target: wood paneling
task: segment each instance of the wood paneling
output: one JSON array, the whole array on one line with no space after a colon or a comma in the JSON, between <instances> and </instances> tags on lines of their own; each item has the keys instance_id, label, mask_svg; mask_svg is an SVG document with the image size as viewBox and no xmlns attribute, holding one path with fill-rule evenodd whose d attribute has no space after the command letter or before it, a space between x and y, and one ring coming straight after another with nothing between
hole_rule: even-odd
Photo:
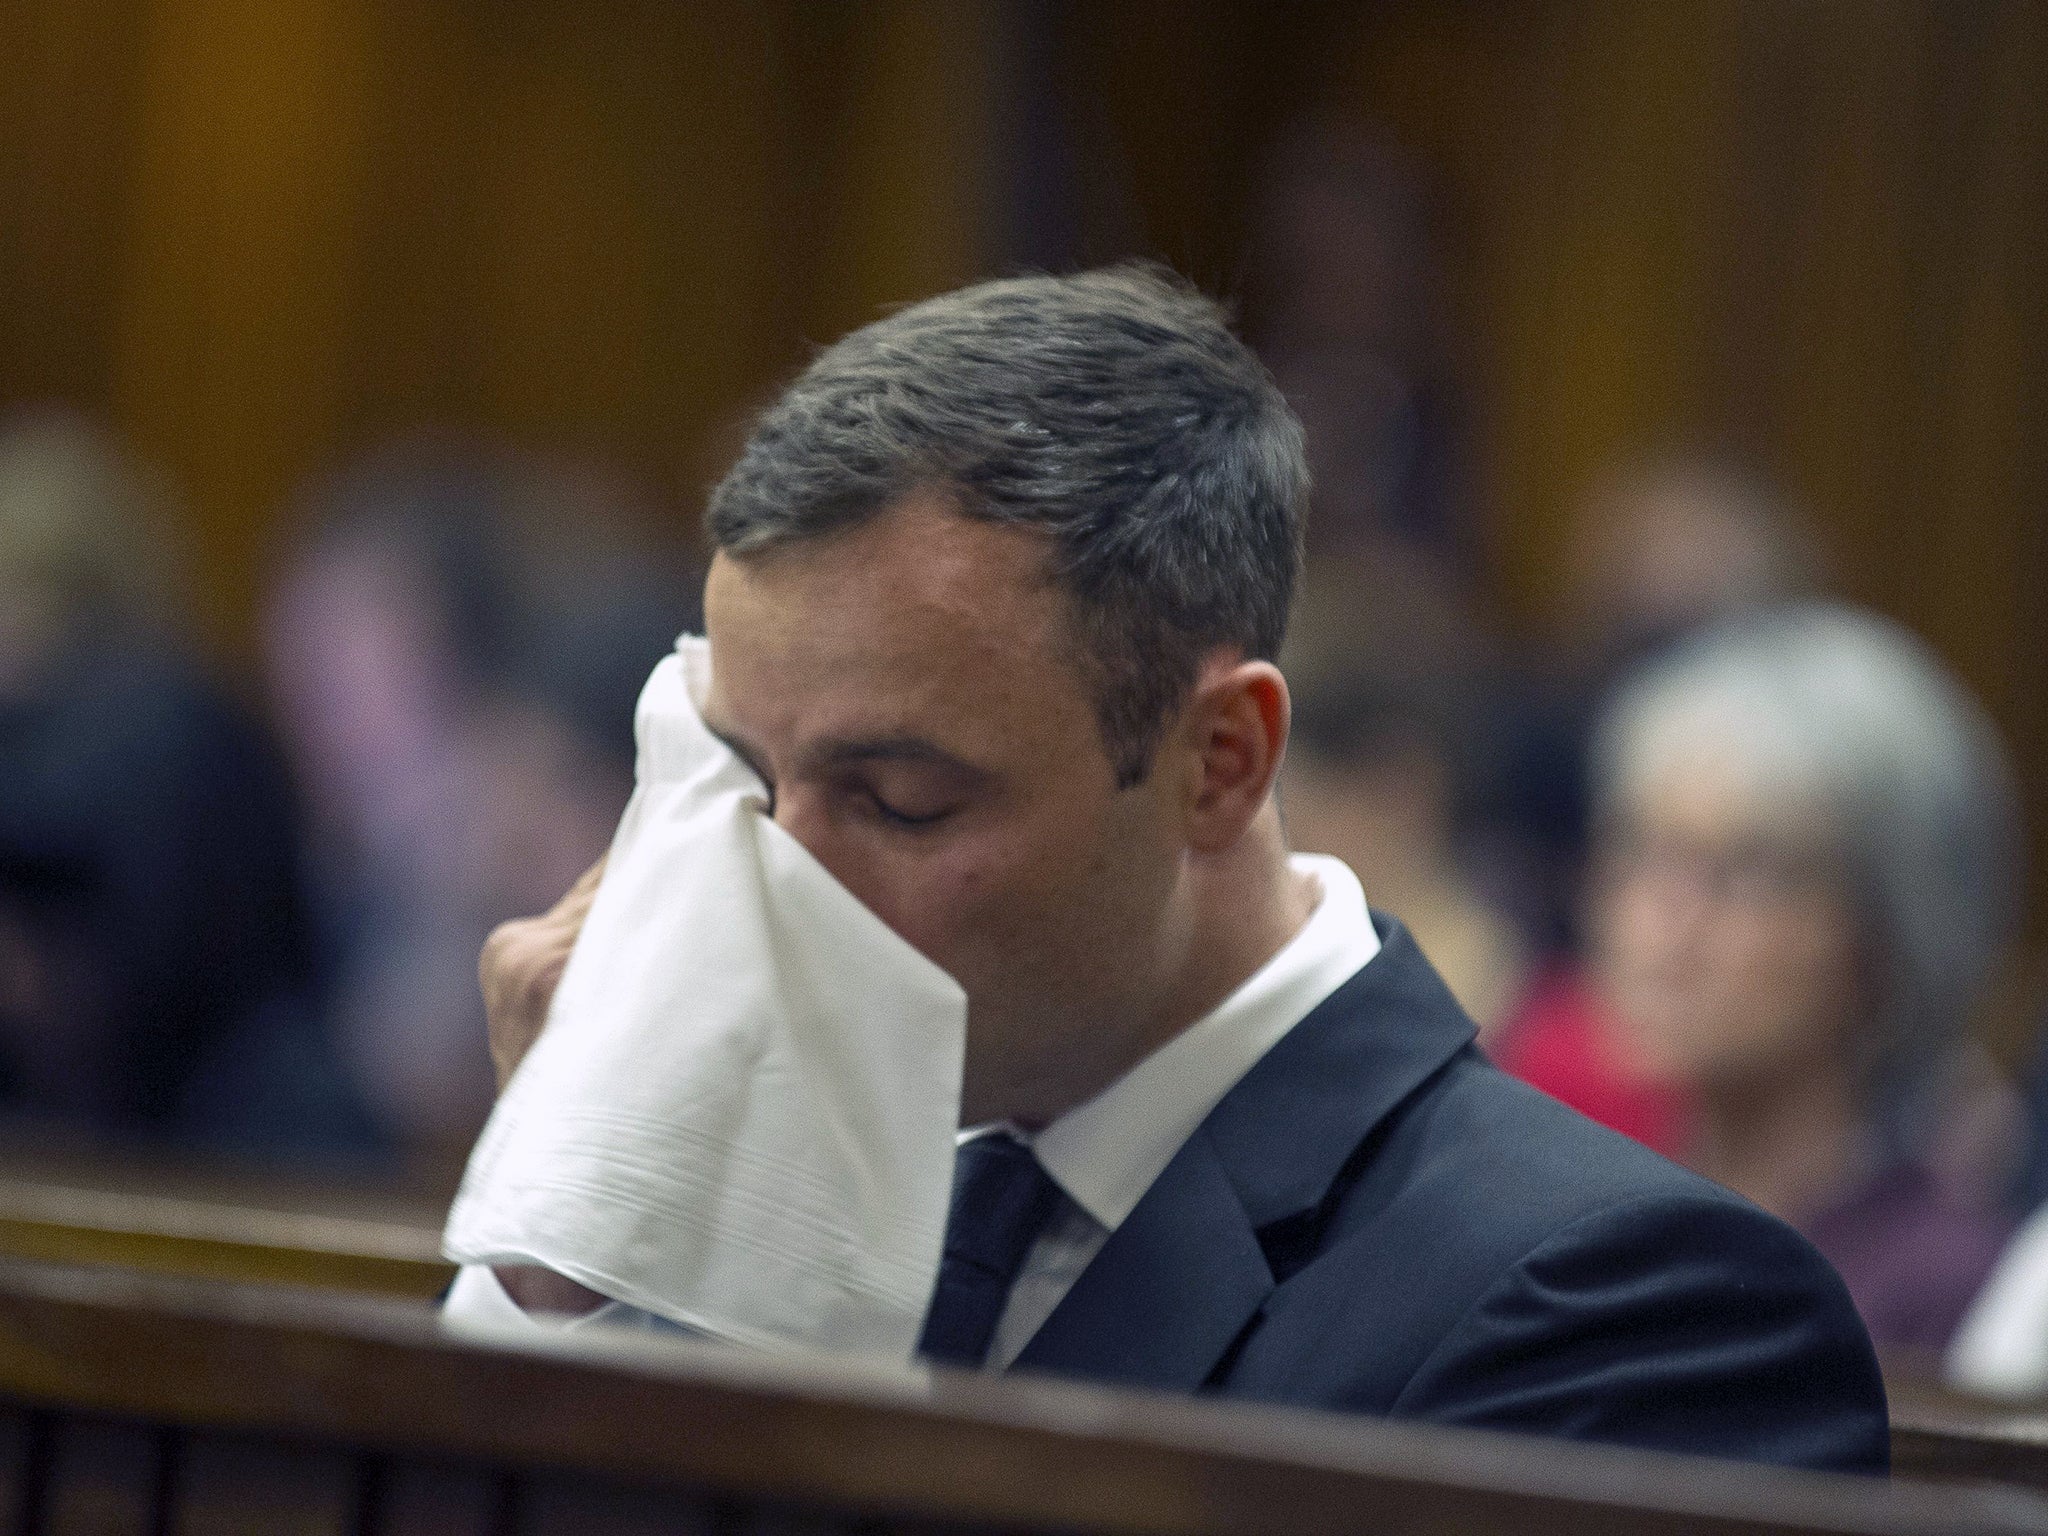
<instances>
[{"instance_id":1,"label":"wood paneling","mask_svg":"<svg viewBox=\"0 0 2048 1536\"><path fill-rule=\"evenodd\" d=\"M1418 155L1443 192L1452 351L1473 408L1494 583L1512 614L1538 628L1557 618L1567 517L1590 476L1620 453L1702 435L1748 445L1815 509L1847 590L1922 629L1985 696L2025 764L2038 865L2048 865L2048 154L2048 9L2027 0L1428 0L1076 4L1066 0L881 0L861 5L632 0L19 0L1 10L0 400L56 394L109 410L185 490L206 632L232 649L246 640L266 545L290 489L350 446L422 420L625 454L694 498L744 410L818 342L892 304L968 279L1007 259L1159 252L1225 290L1241 284L1256 171L1276 130L1302 112L1350 111L1383 124ZM1055 238L1018 237L1005 201L1065 177Z\"/></svg>"},{"instance_id":2,"label":"wood paneling","mask_svg":"<svg viewBox=\"0 0 2048 1536\"><path fill-rule=\"evenodd\" d=\"M617 453L693 498L733 417L802 358L805 337L827 338L892 304L968 280L982 269L986 4L916 0L840 9L784 0L701 3L397 0L21 0L0 23L11 63L0 101L0 271L8 296L0 342L0 401L56 395L108 413L183 489L204 631L232 652L246 643L273 531L295 486L357 444L423 425L494 432L534 446Z\"/></svg>"},{"instance_id":3,"label":"wood paneling","mask_svg":"<svg viewBox=\"0 0 2048 1536\"><path fill-rule=\"evenodd\" d=\"M0 1255L78 1264L114 1265L147 1271L226 1280L276 1282L429 1299L443 1292L455 1268L441 1260L438 1225L362 1219L313 1209L273 1210L223 1200L101 1191L0 1179Z\"/></svg>"},{"instance_id":4,"label":"wood paneling","mask_svg":"<svg viewBox=\"0 0 2048 1536\"><path fill-rule=\"evenodd\" d=\"M1902 1376L1887 1363L1886 1384L1891 1413L1894 1476L1953 1483L1999 1482L2039 1491L2048 1490L2048 1415L2040 1404L2023 1405L1997 1404L1971 1399L1946 1391L1928 1371Z\"/></svg>"}]
</instances>

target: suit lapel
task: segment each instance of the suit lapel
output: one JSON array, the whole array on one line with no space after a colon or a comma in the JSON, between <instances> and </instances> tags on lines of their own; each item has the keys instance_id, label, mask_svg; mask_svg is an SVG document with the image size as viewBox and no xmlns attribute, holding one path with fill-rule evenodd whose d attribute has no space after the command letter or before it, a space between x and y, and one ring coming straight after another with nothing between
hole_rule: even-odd
<instances>
[{"instance_id":1,"label":"suit lapel","mask_svg":"<svg viewBox=\"0 0 2048 1536\"><path fill-rule=\"evenodd\" d=\"M1014 1363L1018 1369L1037 1369L1168 1390L1192 1391L1203 1382L1276 1285L1257 1232L1270 1224L1314 1209L1375 1126L1472 1039L1474 1028L1402 926L1377 915L1383 950L1295 1027L1223 1098L1101 1250Z\"/></svg>"},{"instance_id":2,"label":"suit lapel","mask_svg":"<svg viewBox=\"0 0 2048 1536\"><path fill-rule=\"evenodd\" d=\"M1100 1251L1016 1361L1014 1367L1081 1375L1136 1386L1187 1391L1196 1388L1274 1287L1274 1279L1247 1216L1210 1139L1199 1129Z\"/></svg>"},{"instance_id":3,"label":"suit lapel","mask_svg":"<svg viewBox=\"0 0 2048 1536\"><path fill-rule=\"evenodd\" d=\"M1375 913L1382 951L1291 1030L1223 1097L1204 1124L1256 1230L1314 1209L1373 1129L1475 1037L1475 1027L1401 924Z\"/></svg>"}]
</instances>

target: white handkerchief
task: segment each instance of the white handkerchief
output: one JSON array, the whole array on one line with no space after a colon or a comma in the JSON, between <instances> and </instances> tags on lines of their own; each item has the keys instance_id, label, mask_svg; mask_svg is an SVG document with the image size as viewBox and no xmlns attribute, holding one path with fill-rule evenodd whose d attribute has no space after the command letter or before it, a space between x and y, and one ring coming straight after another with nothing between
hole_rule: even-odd
<instances>
[{"instance_id":1,"label":"white handkerchief","mask_svg":"<svg viewBox=\"0 0 2048 1536\"><path fill-rule=\"evenodd\" d=\"M542 1034L503 1094L471 1158L443 1238L447 1257L463 1264L540 1264L615 1299L727 1339L764 1346L803 1345L910 1358L935 1280L948 1208L959 1106L966 1005L960 986L886 926L768 817L758 777L706 728L698 711L711 671L707 642L688 636L656 668L637 706L638 782Z\"/></svg>"}]
</instances>

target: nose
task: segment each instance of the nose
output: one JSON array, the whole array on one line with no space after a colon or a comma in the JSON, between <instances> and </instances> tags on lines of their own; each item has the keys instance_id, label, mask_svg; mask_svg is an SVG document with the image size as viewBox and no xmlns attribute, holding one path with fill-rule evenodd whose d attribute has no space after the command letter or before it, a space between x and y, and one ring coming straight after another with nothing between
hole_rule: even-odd
<instances>
[{"instance_id":1,"label":"nose","mask_svg":"<svg viewBox=\"0 0 2048 1536\"><path fill-rule=\"evenodd\" d=\"M843 884L847 883L845 871L840 867L838 841L824 796L796 788L777 792L771 810L771 819Z\"/></svg>"},{"instance_id":2,"label":"nose","mask_svg":"<svg viewBox=\"0 0 2048 1536\"><path fill-rule=\"evenodd\" d=\"M814 808L807 806L807 797L799 790L778 790L773 796L768 813L777 826L808 849L817 835L817 816Z\"/></svg>"},{"instance_id":3,"label":"nose","mask_svg":"<svg viewBox=\"0 0 2048 1536\"><path fill-rule=\"evenodd\" d=\"M1664 965L1684 965L1694 960L1709 929L1716 905L1711 881L1701 869L1674 865L1644 875L1638 913L1639 933L1648 953Z\"/></svg>"}]
</instances>

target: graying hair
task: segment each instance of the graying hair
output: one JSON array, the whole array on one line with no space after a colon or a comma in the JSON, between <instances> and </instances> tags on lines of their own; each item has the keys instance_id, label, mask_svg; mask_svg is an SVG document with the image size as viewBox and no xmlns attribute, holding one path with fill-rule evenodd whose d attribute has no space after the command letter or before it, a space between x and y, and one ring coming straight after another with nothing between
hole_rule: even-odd
<instances>
[{"instance_id":1,"label":"graying hair","mask_svg":"<svg viewBox=\"0 0 2048 1536\"><path fill-rule=\"evenodd\" d=\"M1616 699L1596 742L1595 802L1610 811L1677 752L1729 755L1770 789L1812 796L1828 819L1879 973L1866 1091L1880 1128L1896 1152L1916 1152L1933 1132L1946 1072L2019 916L2019 822L2011 776L1995 730L1978 704L1916 637L1887 619L1845 606L1810 601L1719 627L1646 670Z\"/></svg>"},{"instance_id":2,"label":"graying hair","mask_svg":"<svg viewBox=\"0 0 2048 1536\"><path fill-rule=\"evenodd\" d=\"M758 420L740 459L711 495L706 524L716 547L737 557L852 526L924 486L954 495L964 515L1042 531L1049 538L1049 576L1068 598L1105 745L1121 786L1143 781L1167 721L1189 692L1202 658L1219 646L1269 660L1279 653L1298 571L1308 478L1301 427L1272 380L1214 303L1156 266L1126 265L1064 277L1031 276L984 283L916 304L856 331L822 352Z\"/></svg>"}]
</instances>

